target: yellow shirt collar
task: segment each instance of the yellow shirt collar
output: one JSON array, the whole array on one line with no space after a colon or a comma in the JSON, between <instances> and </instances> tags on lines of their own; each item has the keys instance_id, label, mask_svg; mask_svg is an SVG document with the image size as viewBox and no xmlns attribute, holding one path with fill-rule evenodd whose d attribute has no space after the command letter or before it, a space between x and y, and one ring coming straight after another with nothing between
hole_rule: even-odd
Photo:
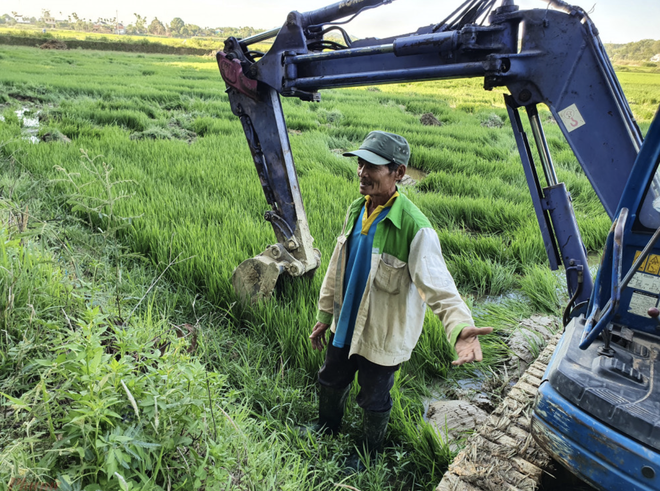
<instances>
[{"instance_id":1,"label":"yellow shirt collar","mask_svg":"<svg viewBox=\"0 0 660 491\"><path fill-rule=\"evenodd\" d=\"M391 207L395 200L399 196L398 189L392 196L384 205L380 205L376 207L372 213L368 216L368 210L369 204L372 200L371 196L367 195L365 203L365 210L363 216L361 233L366 236L371 226L382 210L386 208Z\"/></svg>"}]
</instances>

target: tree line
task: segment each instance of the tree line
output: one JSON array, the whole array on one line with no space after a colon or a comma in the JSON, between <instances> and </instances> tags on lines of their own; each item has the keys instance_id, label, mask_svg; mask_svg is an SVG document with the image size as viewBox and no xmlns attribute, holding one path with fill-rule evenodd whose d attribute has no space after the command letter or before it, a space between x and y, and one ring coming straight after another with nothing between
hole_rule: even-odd
<instances>
[{"instance_id":1,"label":"tree line","mask_svg":"<svg viewBox=\"0 0 660 491\"><path fill-rule=\"evenodd\" d=\"M127 25L115 18L99 18L95 21L81 17L75 12L65 17L59 12L59 20L54 17L49 10L43 9L41 18L22 16L16 11L0 16L0 25L12 26L19 24L25 24L41 28L50 28L88 32L97 32L110 33L117 32L121 25L125 34L164 36L184 38L199 37L215 37L226 38L231 36L239 38L245 38L264 31L263 30L250 27L203 27L185 22L181 17L175 17L168 23L164 23L156 17L149 22L147 17L134 13L134 19ZM606 51L613 61L629 61L648 62L655 56L660 54L660 40L645 39L640 41L623 44L605 44Z\"/></svg>"},{"instance_id":2,"label":"tree line","mask_svg":"<svg viewBox=\"0 0 660 491\"><path fill-rule=\"evenodd\" d=\"M605 46L608 54L613 61L651 61L652 58L660 54L660 40L645 39L640 41L623 44L606 44Z\"/></svg>"},{"instance_id":3,"label":"tree line","mask_svg":"<svg viewBox=\"0 0 660 491\"><path fill-rule=\"evenodd\" d=\"M231 36L243 38L262 32L263 30L250 27L203 27L185 22L182 18L176 17L167 24L155 17L149 22L147 17L134 12L134 18L127 26L115 17L107 18L100 17L95 20L80 17L75 11L65 17L60 11L58 19L48 10L44 9L40 18L24 16L15 11L0 16L0 25L10 26L27 25L45 29L57 29L87 32L120 33L135 35L149 35L187 38L194 37L221 37L225 38Z\"/></svg>"}]
</instances>

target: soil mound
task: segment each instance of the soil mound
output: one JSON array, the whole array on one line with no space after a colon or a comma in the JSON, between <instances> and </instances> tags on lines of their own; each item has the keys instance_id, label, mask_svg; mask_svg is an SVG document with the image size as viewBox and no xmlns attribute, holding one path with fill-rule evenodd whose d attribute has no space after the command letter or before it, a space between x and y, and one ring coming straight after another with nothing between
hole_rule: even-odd
<instances>
[{"instance_id":1,"label":"soil mound","mask_svg":"<svg viewBox=\"0 0 660 491\"><path fill-rule=\"evenodd\" d=\"M67 50L68 48L66 44L62 41L54 39L52 39L40 45L40 49L48 49L63 50Z\"/></svg>"},{"instance_id":2,"label":"soil mound","mask_svg":"<svg viewBox=\"0 0 660 491\"><path fill-rule=\"evenodd\" d=\"M556 333L562 330L557 318L535 315L521 322L507 341L507 344L513 353L507 364L507 366L516 379L520 377L534 361L549 341Z\"/></svg>"},{"instance_id":3,"label":"soil mound","mask_svg":"<svg viewBox=\"0 0 660 491\"><path fill-rule=\"evenodd\" d=\"M43 142L56 142L71 143L71 139L57 130L53 130L53 131L45 133L40 137Z\"/></svg>"},{"instance_id":4,"label":"soil mound","mask_svg":"<svg viewBox=\"0 0 660 491\"><path fill-rule=\"evenodd\" d=\"M442 123L431 113L425 113L420 117L420 121L422 125L429 126L442 126Z\"/></svg>"}]
</instances>

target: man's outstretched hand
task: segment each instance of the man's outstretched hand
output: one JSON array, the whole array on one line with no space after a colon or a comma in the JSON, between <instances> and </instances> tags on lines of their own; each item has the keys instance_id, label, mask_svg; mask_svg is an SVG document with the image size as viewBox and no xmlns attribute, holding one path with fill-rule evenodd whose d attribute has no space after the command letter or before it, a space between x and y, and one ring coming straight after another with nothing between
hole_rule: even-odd
<instances>
[{"instance_id":1,"label":"man's outstretched hand","mask_svg":"<svg viewBox=\"0 0 660 491\"><path fill-rule=\"evenodd\" d=\"M313 331L309 338L311 340L312 348L321 351L324 349L327 343L326 341L325 334L326 330L331 326L325 323L317 322L313 329Z\"/></svg>"},{"instance_id":2,"label":"man's outstretched hand","mask_svg":"<svg viewBox=\"0 0 660 491\"><path fill-rule=\"evenodd\" d=\"M455 349L458 355L458 359L452 362L452 365L460 365L475 361L479 362L482 361L482 353L480 344L477 336L489 334L493 331L493 327L487 327L479 328L472 326L468 326L463 329L456 340Z\"/></svg>"}]
</instances>

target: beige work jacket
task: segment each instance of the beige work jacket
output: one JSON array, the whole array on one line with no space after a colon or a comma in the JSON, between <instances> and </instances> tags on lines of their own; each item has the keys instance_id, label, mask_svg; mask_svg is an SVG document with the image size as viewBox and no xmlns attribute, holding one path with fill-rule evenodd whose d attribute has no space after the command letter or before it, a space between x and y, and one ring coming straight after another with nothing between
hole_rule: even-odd
<instances>
[{"instance_id":1,"label":"beige work jacket","mask_svg":"<svg viewBox=\"0 0 660 491\"><path fill-rule=\"evenodd\" d=\"M452 347L463 328L474 324L470 311L460 296L443 258L437 234L426 217L405 195L399 195L387 215L377 226L372 250L370 274L360 303L350 347L349 357L358 354L379 365L392 366L408 360L421 334L426 305L440 318ZM364 196L351 204L341 233L337 240L320 292L317 320L330 325L333 333L342 308L344 275L347 255L347 239L365 202Z\"/></svg>"}]
</instances>

